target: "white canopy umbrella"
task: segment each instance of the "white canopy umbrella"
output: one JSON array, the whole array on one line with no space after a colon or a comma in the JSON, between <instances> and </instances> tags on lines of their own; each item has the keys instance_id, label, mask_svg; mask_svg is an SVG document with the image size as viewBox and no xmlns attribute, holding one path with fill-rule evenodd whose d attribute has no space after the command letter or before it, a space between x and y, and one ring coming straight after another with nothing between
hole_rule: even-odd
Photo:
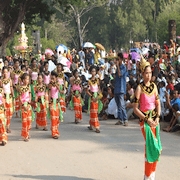
<instances>
[{"instance_id":1,"label":"white canopy umbrella","mask_svg":"<svg viewBox=\"0 0 180 180\"><path fill-rule=\"evenodd\" d=\"M90 42L85 42L83 46L85 48L94 48L94 45Z\"/></svg>"}]
</instances>

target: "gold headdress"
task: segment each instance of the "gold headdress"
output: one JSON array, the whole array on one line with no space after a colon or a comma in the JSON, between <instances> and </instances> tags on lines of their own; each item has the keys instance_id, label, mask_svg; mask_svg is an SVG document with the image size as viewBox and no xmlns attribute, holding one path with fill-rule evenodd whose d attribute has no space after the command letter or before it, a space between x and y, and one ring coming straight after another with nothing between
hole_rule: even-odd
<instances>
[{"instance_id":1,"label":"gold headdress","mask_svg":"<svg viewBox=\"0 0 180 180\"><path fill-rule=\"evenodd\" d=\"M141 55L140 68L141 72L143 73L145 69L145 67L150 66L150 63L149 62L145 60L145 58Z\"/></svg>"}]
</instances>

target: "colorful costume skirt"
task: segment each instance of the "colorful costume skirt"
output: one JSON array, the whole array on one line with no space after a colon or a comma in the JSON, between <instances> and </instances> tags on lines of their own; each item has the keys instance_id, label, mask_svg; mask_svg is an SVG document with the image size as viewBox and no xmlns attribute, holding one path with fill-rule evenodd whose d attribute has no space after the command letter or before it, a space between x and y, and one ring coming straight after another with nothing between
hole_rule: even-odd
<instances>
[{"instance_id":1,"label":"colorful costume skirt","mask_svg":"<svg viewBox=\"0 0 180 180\"><path fill-rule=\"evenodd\" d=\"M51 127L51 129L52 137L59 136L59 134L60 134L58 129L60 122L60 111L58 103L54 104L55 103L52 103L49 105L50 111Z\"/></svg>"},{"instance_id":2,"label":"colorful costume skirt","mask_svg":"<svg viewBox=\"0 0 180 180\"><path fill-rule=\"evenodd\" d=\"M46 103L42 104L43 103L38 103L39 105L38 104L39 108L39 111L37 111L36 116L36 123L38 127L43 127L43 128L47 126L47 117L46 119L47 112L46 107Z\"/></svg>"},{"instance_id":3,"label":"colorful costume skirt","mask_svg":"<svg viewBox=\"0 0 180 180\"><path fill-rule=\"evenodd\" d=\"M3 141L7 143L8 137L7 139L6 125L6 121L4 111L4 107L0 106L0 141Z\"/></svg>"},{"instance_id":4,"label":"colorful costume skirt","mask_svg":"<svg viewBox=\"0 0 180 180\"><path fill-rule=\"evenodd\" d=\"M6 126L9 127L10 126L11 118L12 120L13 110L13 100L11 96L10 97L7 101L7 99L5 99L5 115L7 122L6 121Z\"/></svg>"},{"instance_id":5,"label":"colorful costume skirt","mask_svg":"<svg viewBox=\"0 0 180 180\"><path fill-rule=\"evenodd\" d=\"M80 97L73 96L73 103L75 115L75 119L80 120L82 120L82 108L81 97L79 96Z\"/></svg>"},{"instance_id":6,"label":"colorful costume skirt","mask_svg":"<svg viewBox=\"0 0 180 180\"><path fill-rule=\"evenodd\" d=\"M90 126L96 129L98 129L100 126L98 118L98 100L97 102L91 101L90 104L90 121L89 122Z\"/></svg>"},{"instance_id":7,"label":"colorful costume skirt","mask_svg":"<svg viewBox=\"0 0 180 180\"><path fill-rule=\"evenodd\" d=\"M29 137L29 130L31 129L32 115L32 109L31 105L27 104L26 108L25 106L22 106L21 110L22 116L22 128L21 135L24 139L28 139Z\"/></svg>"},{"instance_id":8,"label":"colorful costume skirt","mask_svg":"<svg viewBox=\"0 0 180 180\"><path fill-rule=\"evenodd\" d=\"M147 180L155 180L155 174L157 163L159 159L162 149L160 138L160 126L158 125L155 127L150 127L146 122L142 121L141 123L140 121L140 125L143 136L145 140L145 174L144 179ZM153 119L155 119L155 114L154 117L152 115L156 113L153 111L149 111L150 115L149 115L146 113L145 112L146 116L150 117Z\"/></svg>"}]
</instances>

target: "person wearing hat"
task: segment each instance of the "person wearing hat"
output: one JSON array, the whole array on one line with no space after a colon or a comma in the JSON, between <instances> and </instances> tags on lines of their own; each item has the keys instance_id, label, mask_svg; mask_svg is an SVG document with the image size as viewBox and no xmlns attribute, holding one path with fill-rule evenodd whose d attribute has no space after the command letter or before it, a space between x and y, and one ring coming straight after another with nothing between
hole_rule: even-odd
<instances>
[{"instance_id":1,"label":"person wearing hat","mask_svg":"<svg viewBox=\"0 0 180 180\"><path fill-rule=\"evenodd\" d=\"M160 138L160 129L159 122L161 110L160 100L159 99L157 87L155 83L151 81L152 73L152 71L150 63L148 62L142 57L142 59L140 63L140 69L142 74L143 80L137 87L135 94L134 103L134 113L139 117L140 125L143 136L145 140L145 171L144 180L155 180L155 174L157 163L159 159L162 149Z\"/></svg>"}]
</instances>

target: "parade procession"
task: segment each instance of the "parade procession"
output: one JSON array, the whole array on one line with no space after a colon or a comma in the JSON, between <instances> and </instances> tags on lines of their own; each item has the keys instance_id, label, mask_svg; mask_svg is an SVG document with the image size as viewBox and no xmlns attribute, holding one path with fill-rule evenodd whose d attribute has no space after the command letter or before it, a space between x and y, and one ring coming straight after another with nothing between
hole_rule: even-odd
<instances>
[{"instance_id":1,"label":"parade procession","mask_svg":"<svg viewBox=\"0 0 180 180\"><path fill-rule=\"evenodd\" d=\"M179 179L180 156L179 152L180 144L180 38L180 19L178 14L180 6L178 1L140 1L136 0L120 1L101 0L96 1L54 0L50 1L44 0L8 0L0 1L0 140L0 158L2 162L0 180L13 179L67 180L127 180L140 179L149 180L162 179L167 180L171 179L175 180ZM4 169L8 164L12 159L12 166L8 169Z\"/></svg>"}]
</instances>

